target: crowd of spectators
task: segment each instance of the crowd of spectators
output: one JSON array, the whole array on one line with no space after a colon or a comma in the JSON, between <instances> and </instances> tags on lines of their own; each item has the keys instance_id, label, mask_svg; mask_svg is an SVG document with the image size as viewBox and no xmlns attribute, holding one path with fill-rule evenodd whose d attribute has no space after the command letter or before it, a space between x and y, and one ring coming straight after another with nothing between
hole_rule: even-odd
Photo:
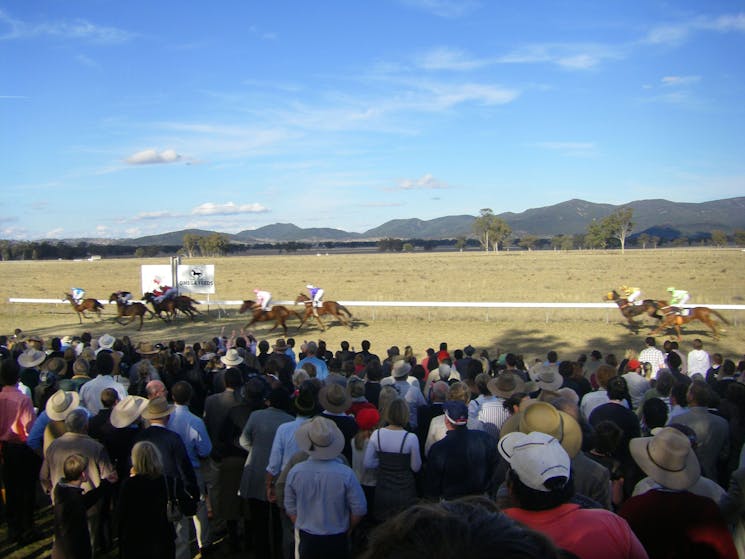
<instances>
[{"instance_id":1,"label":"crowd of spectators","mask_svg":"<svg viewBox=\"0 0 745 559\"><path fill-rule=\"evenodd\" d=\"M190 344L183 341L133 343L110 335L43 339L17 331L14 336L0 336L0 436L5 519L10 540L21 547L40 538L33 514L42 505L52 506L54 520L53 558L87 558L116 549L121 557L193 558L223 551L270 558L451 557L463 552L476 557L560 557L594 558L741 557L745 555L745 363L707 352L698 338L686 353L676 342L647 338L641 348L625 348L621 359L588 347L589 356L562 356L550 348L539 358L514 352L492 354L469 345L454 350L445 342L418 355L410 346L388 348L381 359L367 339L356 353L345 340L335 352L321 340L296 345L294 339L257 340L247 332Z\"/></svg>"}]
</instances>

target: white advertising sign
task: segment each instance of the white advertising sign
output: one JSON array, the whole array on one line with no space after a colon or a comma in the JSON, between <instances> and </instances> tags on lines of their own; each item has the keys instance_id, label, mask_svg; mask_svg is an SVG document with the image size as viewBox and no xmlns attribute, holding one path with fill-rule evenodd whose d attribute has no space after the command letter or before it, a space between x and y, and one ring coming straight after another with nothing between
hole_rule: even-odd
<instances>
[{"instance_id":1,"label":"white advertising sign","mask_svg":"<svg viewBox=\"0 0 745 559\"><path fill-rule=\"evenodd\" d=\"M160 289L160 286L166 285L172 287L174 286L172 275L172 268L170 264L164 265L141 265L141 271L142 293L152 292L156 289Z\"/></svg>"},{"instance_id":2,"label":"white advertising sign","mask_svg":"<svg viewBox=\"0 0 745 559\"><path fill-rule=\"evenodd\" d=\"M215 294L215 274L214 265L178 265L177 273L178 277L177 285L180 293L190 293Z\"/></svg>"}]
</instances>

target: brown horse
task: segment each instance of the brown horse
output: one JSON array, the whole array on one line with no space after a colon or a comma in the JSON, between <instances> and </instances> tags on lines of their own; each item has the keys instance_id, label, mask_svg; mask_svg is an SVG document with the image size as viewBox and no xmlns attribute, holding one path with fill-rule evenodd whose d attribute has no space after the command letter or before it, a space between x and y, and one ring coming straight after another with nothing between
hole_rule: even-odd
<instances>
[{"instance_id":1,"label":"brown horse","mask_svg":"<svg viewBox=\"0 0 745 559\"><path fill-rule=\"evenodd\" d=\"M154 314L165 321L169 321L177 316L177 311L187 315L193 321L195 314L203 314L193 306L198 303L197 301L185 295L180 295L156 303L156 297L152 292L148 292L143 295L143 300L151 304L154 310ZM166 317L164 319L161 313L165 313Z\"/></svg>"},{"instance_id":2,"label":"brown horse","mask_svg":"<svg viewBox=\"0 0 745 559\"><path fill-rule=\"evenodd\" d=\"M242 305L239 310L240 314L250 311L253 316L251 320L244 328L248 328L256 322L271 321L275 321L275 325L269 330L271 331L281 325L285 336L287 336L287 331L286 320L293 315L302 321L302 317L295 311L287 308L281 305L273 305L270 310L265 311L257 307L255 301L249 300L244 300Z\"/></svg>"},{"instance_id":3,"label":"brown horse","mask_svg":"<svg viewBox=\"0 0 745 559\"><path fill-rule=\"evenodd\" d=\"M300 293L296 299L295 304L305 303L305 314L298 328L301 328L310 317L314 315L322 330L326 329L324 324L321 320L319 316L328 314L334 316L343 324L347 326L351 329L353 328L351 312L344 306L335 301L324 301L321 306L316 308L314 314L314 309L312 305L312 301L305 293Z\"/></svg>"},{"instance_id":4,"label":"brown horse","mask_svg":"<svg viewBox=\"0 0 745 559\"><path fill-rule=\"evenodd\" d=\"M148 309L145 305L139 302L133 302L127 305L122 303L117 296L116 293L112 293L109 299L109 303L116 301L117 305L117 315L113 320L121 325L128 325L138 317L140 320L138 331L143 327L143 317L145 313L149 313L151 319L155 316L153 312ZM123 323L120 321L124 317L129 317L128 321Z\"/></svg>"},{"instance_id":5,"label":"brown horse","mask_svg":"<svg viewBox=\"0 0 745 559\"><path fill-rule=\"evenodd\" d=\"M96 298L84 298L78 305L70 293L66 293L63 298L70 302L77 314L79 319L79 323L82 324L81 316L87 319L93 318L85 314L87 311L95 313L101 321L101 311L104 307Z\"/></svg>"},{"instance_id":6,"label":"brown horse","mask_svg":"<svg viewBox=\"0 0 745 559\"><path fill-rule=\"evenodd\" d=\"M623 298L617 291L613 290L604 297L605 300L614 301L617 305L621 313L636 332L639 327L639 323L634 320L633 317L645 314L658 320L663 320L663 316L659 314L660 310L668 305L666 301L646 299L642 301L642 305L637 305L629 302L627 298Z\"/></svg>"},{"instance_id":7,"label":"brown horse","mask_svg":"<svg viewBox=\"0 0 745 559\"><path fill-rule=\"evenodd\" d=\"M705 307L696 307L689 309L687 315L678 315L674 307L668 307L664 309L665 315L662 322L657 329L650 334L653 336L662 332L672 327L676 330L678 341L682 339L680 326L696 320L700 321L707 325L712 331L715 339L719 339L719 334L716 321L712 319L710 315L714 315L720 319L724 324L729 324L727 320L716 310Z\"/></svg>"}]
</instances>

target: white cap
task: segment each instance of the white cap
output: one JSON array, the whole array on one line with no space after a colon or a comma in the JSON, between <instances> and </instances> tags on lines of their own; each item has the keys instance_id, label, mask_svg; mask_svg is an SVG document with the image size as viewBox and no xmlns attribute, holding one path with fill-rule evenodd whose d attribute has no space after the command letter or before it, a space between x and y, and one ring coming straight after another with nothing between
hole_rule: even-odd
<instances>
[{"instance_id":1,"label":"white cap","mask_svg":"<svg viewBox=\"0 0 745 559\"><path fill-rule=\"evenodd\" d=\"M498 445L499 452L505 458L517 475L522 483L535 490L546 492L551 491L544 484L549 479L557 477L564 477L568 480L570 476L570 458L557 439L547 434L535 431L528 434L517 432L510 433L501 438Z\"/></svg>"}]
</instances>

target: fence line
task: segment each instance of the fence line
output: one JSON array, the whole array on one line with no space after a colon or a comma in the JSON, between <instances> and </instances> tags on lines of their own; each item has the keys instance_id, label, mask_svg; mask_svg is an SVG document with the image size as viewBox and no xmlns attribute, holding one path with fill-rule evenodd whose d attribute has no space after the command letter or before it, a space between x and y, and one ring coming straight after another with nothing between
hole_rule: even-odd
<instances>
[{"instance_id":1,"label":"fence line","mask_svg":"<svg viewBox=\"0 0 745 559\"><path fill-rule=\"evenodd\" d=\"M615 303L592 303L570 302L563 303L551 302L454 302L432 301L337 301L341 304L350 307L407 307L430 308L537 308L544 309L561 308L584 309L613 309L618 307ZM20 298L9 298L8 303L59 304L70 304L66 299ZM717 310L745 310L745 305L719 304L700 304L692 305L688 304L681 307L690 308L702 306ZM239 306L243 304L243 300L200 300L196 302L201 305L232 306ZM295 305L295 301L272 301L276 305ZM117 303L99 300L102 305Z\"/></svg>"}]
</instances>

